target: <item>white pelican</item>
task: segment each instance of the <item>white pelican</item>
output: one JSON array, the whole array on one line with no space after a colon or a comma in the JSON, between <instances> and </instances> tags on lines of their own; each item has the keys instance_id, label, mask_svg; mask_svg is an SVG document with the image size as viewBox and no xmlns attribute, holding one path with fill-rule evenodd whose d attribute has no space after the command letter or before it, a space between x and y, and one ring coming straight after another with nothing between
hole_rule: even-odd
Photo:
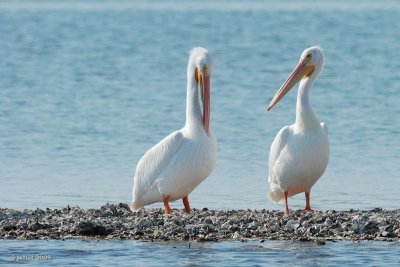
<instances>
[{"instance_id":1,"label":"white pelican","mask_svg":"<svg viewBox=\"0 0 400 267\"><path fill-rule=\"evenodd\" d=\"M169 201L174 201L182 198L186 213L190 213L188 195L210 174L214 167L216 159L216 141L209 126L210 118L210 80L213 69L213 61L208 51L200 46L191 50L187 70L187 88L186 125L181 129L172 133L145 153L143 157L138 161L134 178L132 211L136 211L146 205L163 201L166 214L170 214ZM199 95L201 95L202 107L200 106Z\"/></svg>"},{"instance_id":2,"label":"white pelican","mask_svg":"<svg viewBox=\"0 0 400 267\"><path fill-rule=\"evenodd\" d=\"M285 200L285 212L288 213L289 211L287 198L305 191L306 203L305 210L311 210L310 205L310 192L311 188L322 175L327 167L329 156L329 150L328 131L326 125L320 122L311 107L309 99L309 92L314 82L323 68L324 56L320 47L315 46L307 49L302 53L298 64L276 94L270 103L267 109L269 111L299 80L300 83L298 91L296 113L296 120L294 124L282 128L276 136L271 146L269 158L269 178L270 190L269 197L273 202L277 203L283 199Z\"/></svg>"}]
</instances>

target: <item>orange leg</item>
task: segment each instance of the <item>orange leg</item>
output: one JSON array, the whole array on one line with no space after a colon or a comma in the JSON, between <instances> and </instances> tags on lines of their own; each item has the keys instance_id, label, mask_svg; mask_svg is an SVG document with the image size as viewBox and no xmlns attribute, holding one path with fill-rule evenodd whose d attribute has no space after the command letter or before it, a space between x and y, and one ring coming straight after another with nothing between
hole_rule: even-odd
<instances>
[{"instance_id":1,"label":"orange leg","mask_svg":"<svg viewBox=\"0 0 400 267\"><path fill-rule=\"evenodd\" d=\"M310 206L310 192L305 192L306 200L306 205L304 210L308 211L312 211L311 207Z\"/></svg>"},{"instance_id":2,"label":"orange leg","mask_svg":"<svg viewBox=\"0 0 400 267\"><path fill-rule=\"evenodd\" d=\"M285 213L289 214L287 213L289 213L288 202L288 191L286 191L284 192L285 204Z\"/></svg>"},{"instance_id":3,"label":"orange leg","mask_svg":"<svg viewBox=\"0 0 400 267\"><path fill-rule=\"evenodd\" d=\"M165 196L164 194L163 198L165 213L167 215L171 214L170 213L170 209L168 201L169 200L169 196Z\"/></svg>"},{"instance_id":4,"label":"orange leg","mask_svg":"<svg viewBox=\"0 0 400 267\"><path fill-rule=\"evenodd\" d=\"M188 214L192 213L191 212L190 206L189 204L188 195L182 198L184 206L185 212Z\"/></svg>"}]
</instances>

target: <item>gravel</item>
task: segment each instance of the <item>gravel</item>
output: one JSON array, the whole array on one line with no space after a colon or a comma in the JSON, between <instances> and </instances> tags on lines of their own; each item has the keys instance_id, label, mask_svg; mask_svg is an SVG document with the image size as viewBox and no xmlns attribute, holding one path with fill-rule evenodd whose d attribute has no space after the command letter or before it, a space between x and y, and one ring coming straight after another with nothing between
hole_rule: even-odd
<instances>
[{"instance_id":1,"label":"gravel","mask_svg":"<svg viewBox=\"0 0 400 267\"><path fill-rule=\"evenodd\" d=\"M53 209L19 210L0 208L0 239L103 239L108 240L131 239L149 241L160 241L179 240L200 242L207 241L238 240L244 241L249 240L287 240L314 241L323 246L325 241L348 240L363 240L400 241L400 210L385 210L378 208L370 210L360 210L338 211L333 210L308 212L299 210L286 214L280 211L260 210L223 210L193 209L190 215L186 214L180 210L172 210L171 215L165 216L163 209L145 209L133 214L125 203L118 204L107 204L98 209L83 209L79 207L66 207L62 209Z\"/></svg>"}]
</instances>

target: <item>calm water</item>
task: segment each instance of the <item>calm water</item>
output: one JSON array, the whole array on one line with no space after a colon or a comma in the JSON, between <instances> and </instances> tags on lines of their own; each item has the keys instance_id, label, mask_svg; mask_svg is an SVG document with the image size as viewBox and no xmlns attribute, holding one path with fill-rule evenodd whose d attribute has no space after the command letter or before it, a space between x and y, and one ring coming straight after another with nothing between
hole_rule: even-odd
<instances>
[{"instance_id":1,"label":"calm water","mask_svg":"<svg viewBox=\"0 0 400 267\"><path fill-rule=\"evenodd\" d=\"M191 243L190 249L187 243L147 243L131 241L36 241L34 247L27 248L33 241L10 241L0 240L0 264L28 263L39 266L48 265L65 266L69 265L86 266L153 266L157 262L162 262L163 266L295 266L341 266L345 264L351 266L398 266L400 262L398 255L400 254L400 243L370 242L353 243L349 242L328 243L324 246L319 246L313 243L272 241L264 243L253 241L242 243L238 241L234 241L219 243ZM39 256L52 257L46 260L20 260L24 256ZM110 257L103 257L106 253ZM8 246L7 250L3 249Z\"/></svg>"},{"instance_id":2,"label":"calm water","mask_svg":"<svg viewBox=\"0 0 400 267\"><path fill-rule=\"evenodd\" d=\"M329 125L331 154L328 170L312 190L312 206L317 209L366 209L374 207L393 209L400 207L400 115L400 41L400 4L396 1L379 1L303 2L249 1L245 4L233 1L187 1L183 4L171 0L150 3L99 1L17 1L1 1L0 9L0 206L13 208L62 207L68 204L95 208L107 202L130 202L135 164L146 150L171 132L182 127L184 123L187 59L189 50L194 46L202 45L211 51L215 60L215 69L212 81L212 128L218 142L218 160L213 174L190 195L192 207L223 209L251 208L281 209L267 200L267 162L270 144L280 128L294 121L296 91L292 91L272 112L265 112L266 105L295 65L304 48L317 44L324 48L326 57L325 68L312 91L312 104L320 119ZM226 252L228 257L244 257L243 262L257 255L267 262L280 245L291 258L308 261L320 252L328 261L344 259L333 254L336 249L347 253L349 244L304 248L302 243L287 247L281 243L266 244L261 248L230 243L204 245L187 253L185 248L162 250L163 245L150 245L163 256L173 250L172 262L184 251L188 265L193 264L190 257ZM123 248L127 255L140 252L147 244L117 243L104 243L96 252L75 252L84 257L104 252L104 247ZM54 248L54 258L58 259L57 253L74 253L78 243L37 242L39 246ZM370 249L389 249L390 244L362 243L355 247L361 258L369 256ZM292 208L303 208L305 196L299 195L289 200ZM24 247L24 243L3 243L7 246ZM84 243L88 251L98 243ZM178 201L172 207L182 207Z\"/></svg>"},{"instance_id":3,"label":"calm water","mask_svg":"<svg viewBox=\"0 0 400 267\"><path fill-rule=\"evenodd\" d=\"M295 65L303 49L317 43L325 49L326 65L312 92L312 102L319 117L330 127L331 157L327 171L312 191L313 206L318 209L380 208L399 208L400 196L400 127L400 63L399 59L400 43L400 6L397 1L375 4L371 1L321 4L286 2L280 5L255 1L245 5L235 2L210 2L178 4L173 1L146 5L133 2L114 4L110 1L81 4L67 1L56 4L42 1L17 3L4 1L0 5L0 176L0 206L17 208L62 207L68 204L95 208L107 202L130 202L135 165L144 152L168 134L184 125L187 55L192 46L203 45L213 53L216 64L212 82L212 127L218 142L218 163L212 175L194 191L191 197L193 206L221 209L246 208L280 208L267 201L267 160L270 143L280 128L294 121L296 91L291 92L270 114L265 111L267 103ZM303 207L303 195L290 199L294 208Z\"/></svg>"}]
</instances>

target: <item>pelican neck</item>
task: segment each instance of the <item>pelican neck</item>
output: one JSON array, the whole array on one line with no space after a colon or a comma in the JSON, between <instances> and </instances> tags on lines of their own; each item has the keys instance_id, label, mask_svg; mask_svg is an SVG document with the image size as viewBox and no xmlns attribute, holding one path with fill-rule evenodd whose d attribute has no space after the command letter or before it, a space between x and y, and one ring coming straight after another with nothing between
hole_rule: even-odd
<instances>
[{"instance_id":1,"label":"pelican neck","mask_svg":"<svg viewBox=\"0 0 400 267\"><path fill-rule=\"evenodd\" d=\"M203 128L202 119L202 113L199 100L199 96L197 84L195 80L194 76L188 76L187 93L186 114L186 126L190 127L191 128L195 128L199 127Z\"/></svg>"},{"instance_id":2,"label":"pelican neck","mask_svg":"<svg viewBox=\"0 0 400 267\"><path fill-rule=\"evenodd\" d=\"M314 77L309 77L300 81L298 92L296 108L296 120L295 124L297 129L305 129L317 127L320 127L320 123L318 119L311 106L309 98L310 91L315 79Z\"/></svg>"}]
</instances>

